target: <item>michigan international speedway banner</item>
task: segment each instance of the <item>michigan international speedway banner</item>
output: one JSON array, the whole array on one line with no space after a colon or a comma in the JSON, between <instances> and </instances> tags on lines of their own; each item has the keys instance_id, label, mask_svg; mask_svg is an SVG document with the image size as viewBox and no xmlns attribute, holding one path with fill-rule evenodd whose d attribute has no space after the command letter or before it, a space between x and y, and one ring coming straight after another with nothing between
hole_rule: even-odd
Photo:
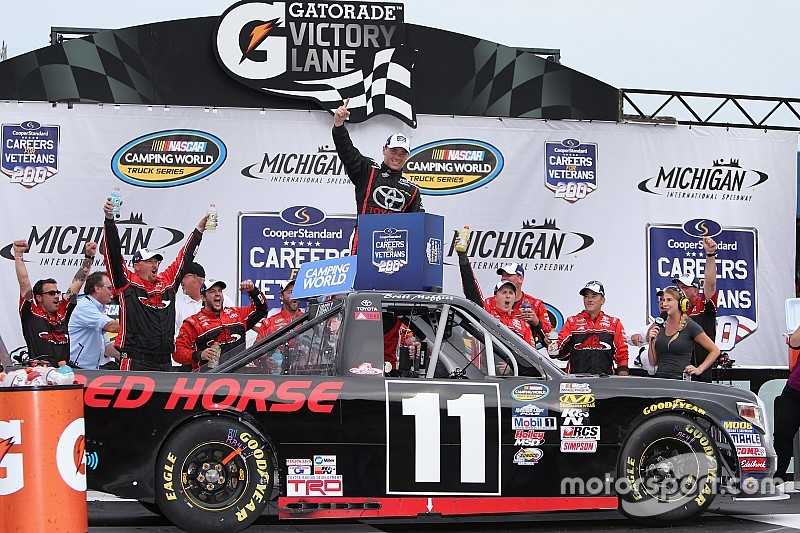
<instances>
[{"instance_id":1,"label":"michigan international speedway banner","mask_svg":"<svg viewBox=\"0 0 800 533\"><path fill-rule=\"evenodd\" d=\"M449 237L467 224L473 239L468 252L486 296L497 279L496 268L506 262L521 262L526 270L524 290L544 300L557 324L583 308L579 291L588 280L601 280L607 292L606 312L621 318L627 330L645 325L656 309L656 291L687 271L702 278L706 258L699 239L708 234L718 240L719 323L717 341L740 366L786 366L784 300L793 295L796 167L796 134L788 132L594 122L418 115L415 130L396 117L381 115L349 127L354 144L366 155L380 160L383 141L396 130L409 136L413 149L405 173L422 187L425 210L445 217L444 291L459 294L461 290L456 258ZM0 106L2 133L0 259L0 286L5 304L0 307L0 334L9 351L23 344L17 308L18 290L10 244L15 239L28 239L31 249L26 258L31 280L53 276L65 291L83 256L83 243L101 238L103 200L114 187L120 187L123 203L119 225L126 257L143 247L159 250L170 263L187 235L214 202L219 212L219 229L205 234L197 258L210 277L225 280L234 299L236 281L252 278L276 306L278 284L292 277L303 262L346 255L355 212L354 190L332 145L330 114L324 111L130 106L2 102Z\"/></svg>"}]
</instances>

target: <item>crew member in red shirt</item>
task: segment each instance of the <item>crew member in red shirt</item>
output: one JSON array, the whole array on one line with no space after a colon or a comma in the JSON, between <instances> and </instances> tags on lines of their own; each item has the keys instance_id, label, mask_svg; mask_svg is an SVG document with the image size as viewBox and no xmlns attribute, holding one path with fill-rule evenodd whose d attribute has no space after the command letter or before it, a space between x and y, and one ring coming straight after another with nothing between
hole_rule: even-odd
<instances>
[{"instance_id":1,"label":"crew member in red shirt","mask_svg":"<svg viewBox=\"0 0 800 533\"><path fill-rule=\"evenodd\" d=\"M521 318L527 322L535 337L539 337L544 344L547 335L553 328L543 301L525 293L522 289L525 277L524 267L519 263L509 263L496 270L502 281L509 280L516 286L516 296L513 305L514 317ZM492 298L487 298L484 302L484 306L489 312L493 305Z\"/></svg>"},{"instance_id":2,"label":"crew member in red shirt","mask_svg":"<svg viewBox=\"0 0 800 533\"><path fill-rule=\"evenodd\" d=\"M605 302L605 293L603 285L598 281L589 281L580 292L584 303L584 310L578 314L568 318L559 333L558 342L558 358L569 362L566 372L576 374L585 374L612 375L616 366L616 375L628 375L628 347L623 326L619 319L606 314L601 310Z\"/></svg>"},{"instance_id":3,"label":"crew member in red shirt","mask_svg":"<svg viewBox=\"0 0 800 533\"><path fill-rule=\"evenodd\" d=\"M458 252L458 257L463 289L466 298L481 306L524 339L528 344L535 346L531 329L528 323L514 313L514 303L519 292L515 284L510 279L501 279L494 288L494 297L483 299L481 292L467 255L465 252Z\"/></svg>"},{"instance_id":4,"label":"crew member in red shirt","mask_svg":"<svg viewBox=\"0 0 800 533\"><path fill-rule=\"evenodd\" d=\"M293 288L295 284L295 280L290 280L283 285L279 295L282 307L279 312L262 320L260 324L260 328L257 336L254 342L258 342L281 328L303 314L302 310L299 309L299 301L292 299Z\"/></svg>"},{"instance_id":5,"label":"crew member in red shirt","mask_svg":"<svg viewBox=\"0 0 800 533\"><path fill-rule=\"evenodd\" d=\"M257 289L251 280L243 281L240 285L240 291L248 294L251 299L251 305L243 307L224 307L223 292L227 285L221 280L206 279L201 289L203 308L200 312L186 319L181 327L176 342L176 350L173 356L179 364L191 364L193 370L197 370L199 366L217 358L223 354L245 344L247 330L252 329L268 312L266 298L261 291Z\"/></svg>"}]
</instances>

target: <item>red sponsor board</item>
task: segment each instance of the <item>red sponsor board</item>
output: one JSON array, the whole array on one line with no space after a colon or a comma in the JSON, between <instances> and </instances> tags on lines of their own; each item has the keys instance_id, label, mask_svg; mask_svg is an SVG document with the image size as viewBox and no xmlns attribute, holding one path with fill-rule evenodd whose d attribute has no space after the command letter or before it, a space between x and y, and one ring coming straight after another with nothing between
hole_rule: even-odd
<instances>
[{"instance_id":1,"label":"red sponsor board","mask_svg":"<svg viewBox=\"0 0 800 533\"><path fill-rule=\"evenodd\" d=\"M766 452L765 448L761 447L737 447L736 449L738 457L766 457Z\"/></svg>"},{"instance_id":2,"label":"red sponsor board","mask_svg":"<svg viewBox=\"0 0 800 533\"><path fill-rule=\"evenodd\" d=\"M594 453L597 449L597 441L593 440L562 440L560 450L564 453Z\"/></svg>"},{"instance_id":3,"label":"red sponsor board","mask_svg":"<svg viewBox=\"0 0 800 533\"><path fill-rule=\"evenodd\" d=\"M376 321L381 320L380 312L357 311L354 316L355 320L365 320Z\"/></svg>"},{"instance_id":4,"label":"red sponsor board","mask_svg":"<svg viewBox=\"0 0 800 533\"><path fill-rule=\"evenodd\" d=\"M278 501L279 518L293 519L297 518L296 504L328 504L308 508L302 516L306 518L351 518L417 516L429 513L445 515L466 515L475 514L477 508L482 513L490 514L541 512L569 510L606 509L618 509L618 500L616 496L590 497L548 497L522 498L484 497L480 498L480 506L476 506L476 498L462 497L428 497L367 498L359 497L346 499L325 497L303 496L299 497L281 497ZM366 503L374 504L367 508Z\"/></svg>"},{"instance_id":5,"label":"red sponsor board","mask_svg":"<svg viewBox=\"0 0 800 533\"><path fill-rule=\"evenodd\" d=\"M756 457L752 458L744 458L740 459L740 466L743 471L759 471L766 470L767 466L767 462L766 458Z\"/></svg>"},{"instance_id":6,"label":"red sponsor board","mask_svg":"<svg viewBox=\"0 0 800 533\"><path fill-rule=\"evenodd\" d=\"M287 475L287 496L343 496L343 490L342 475L323 475L305 476Z\"/></svg>"},{"instance_id":7,"label":"red sponsor board","mask_svg":"<svg viewBox=\"0 0 800 533\"><path fill-rule=\"evenodd\" d=\"M515 439L533 439L543 441L546 434L542 431L526 430L515 430Z\"/></svg>"}]
</instances>

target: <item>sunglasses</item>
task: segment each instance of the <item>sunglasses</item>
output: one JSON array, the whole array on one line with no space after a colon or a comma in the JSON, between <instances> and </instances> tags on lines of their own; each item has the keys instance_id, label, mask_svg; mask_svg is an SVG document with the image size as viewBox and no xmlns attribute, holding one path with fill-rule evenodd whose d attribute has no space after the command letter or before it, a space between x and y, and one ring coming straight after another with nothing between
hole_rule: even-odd
<instances>
[{"instance_id":1,"label":"sunglasses","mask_svg":"<svg viewBox=\"0 0 800 533\"><path fill-rule=\"evenodd\" d=\"M45 295L56 296L61 294L61 291L59 290L52 290L50 291L42 292L41 295Z\"/></svg>"}]
</instances>

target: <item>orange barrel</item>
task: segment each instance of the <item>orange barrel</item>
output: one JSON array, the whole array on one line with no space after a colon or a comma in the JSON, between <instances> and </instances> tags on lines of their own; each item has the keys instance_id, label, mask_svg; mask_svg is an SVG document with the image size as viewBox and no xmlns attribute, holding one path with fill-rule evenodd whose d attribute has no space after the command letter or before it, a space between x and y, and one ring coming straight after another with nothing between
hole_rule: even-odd
<instances>
[{"instance_id":1,"label":"orange barrel","mask_svg":"<svg viewBox=\"0 0 800 533\"><path fill-rule=\"evenodd\" d=\"M88 532L83 389L81 385L63 386L0 388L0 521L2 531L9 533L37 531L60 532Z\"/></svg>"}]
</instances>

